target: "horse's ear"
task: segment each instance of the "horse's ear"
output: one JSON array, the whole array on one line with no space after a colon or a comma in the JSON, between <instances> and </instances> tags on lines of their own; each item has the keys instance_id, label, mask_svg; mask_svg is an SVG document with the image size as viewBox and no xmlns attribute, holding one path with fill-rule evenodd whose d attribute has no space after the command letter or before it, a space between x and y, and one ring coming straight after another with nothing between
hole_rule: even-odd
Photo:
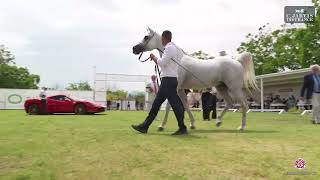
<instances>
[{"instance_id":1,"label":"horse's ear","mask_svg":"<svg viewBox=\"0 0 320 180\"><path fill-rule=\"evenodd\" d=\"M148 31L152 33L155 32L149 27L147 27Z\"/></svg>"}]
</instances>

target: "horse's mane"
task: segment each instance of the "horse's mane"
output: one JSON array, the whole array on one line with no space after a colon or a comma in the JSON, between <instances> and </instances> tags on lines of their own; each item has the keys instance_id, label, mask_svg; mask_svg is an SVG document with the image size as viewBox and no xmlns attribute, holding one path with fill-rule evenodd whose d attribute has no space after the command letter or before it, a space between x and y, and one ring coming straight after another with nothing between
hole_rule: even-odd
<instances>
[{"instance_id":1,"label":"horse's mane","mask_svg":"<svg viewBox=\"0 0 320 180\"><path fill-rule=\"evenodd\" d=\"M175 44L176 47L180 49L183 53L183 54L191 57L193 57L181 48ZM152 32L156 34L159 36L161 35L155 31Z\"/></svg>"}]
</instances>

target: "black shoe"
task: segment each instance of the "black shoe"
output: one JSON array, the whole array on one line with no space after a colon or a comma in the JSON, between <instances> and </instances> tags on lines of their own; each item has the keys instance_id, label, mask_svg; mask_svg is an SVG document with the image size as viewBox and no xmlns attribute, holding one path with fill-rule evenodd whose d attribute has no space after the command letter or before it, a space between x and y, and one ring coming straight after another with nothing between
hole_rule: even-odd
<instances>
[{"instance_id":1,"label":"black shoe","mask_svg":"<svg viewBox=\"0 0 320 180\"><path fill-rule=\"evenodd\" d=\"M175 132L176 133L170 134L173 135L187 135L188 134L187 129L180 129Z\"/></svg>"},{"instance_id":2,"label":"black shoe","mask_svg":"<svg viewBox=\"0 0 320 180\"><path fill-rule=\"evenodd\" d=\"M141 125L131 125L131 127L137 131L139 131L141 133L147 133L148 129L149 128L146 128Z\"/></svg>"},{"instance_id":3,"label":"black shoe","mask_svg":"<svg viewBox=\"0 0 320 180\"><path fill-rule=\"evenodd\" d=\"M160 132L164 131L164 128L162 127L158 127L157 131Z\"/></svg>"}]
</instances>

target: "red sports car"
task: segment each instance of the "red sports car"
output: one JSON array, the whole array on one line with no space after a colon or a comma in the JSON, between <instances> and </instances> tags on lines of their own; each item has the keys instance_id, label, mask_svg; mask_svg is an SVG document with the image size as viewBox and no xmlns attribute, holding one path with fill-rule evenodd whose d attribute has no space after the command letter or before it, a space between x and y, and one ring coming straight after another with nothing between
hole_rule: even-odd
<instances>
[{"instance_id":1,"label":"red sports car","mask_svg":"<svg viewBox=\"0 0 320 180\"><path fill-rule=\"evenodd\" d=\"M103 112L105 111L105 107L101 105L91 102L83 100L77 100L64 95L57 95L53 96L47 97L47 100L46 113L50 114L55 113L65 113L86 114L92 114L96 113ZM25 101L24 106L25 111L29 114L39 114L41 111L41 99L29 99Z\"/></svg>"}]
</instances>

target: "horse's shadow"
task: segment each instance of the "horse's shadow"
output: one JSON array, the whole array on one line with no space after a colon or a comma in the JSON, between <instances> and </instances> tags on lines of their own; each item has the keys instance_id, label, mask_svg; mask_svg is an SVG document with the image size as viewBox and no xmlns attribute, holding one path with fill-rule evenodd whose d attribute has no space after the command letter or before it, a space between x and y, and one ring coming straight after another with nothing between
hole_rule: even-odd
<instances>
[{"instance_id":1,"label":"horse's shadow","mask_svg":"<svg viewBox=\"0 0 320 180\"><path fill-rule=\"evenodd\" d=\"M203 138L195 135L197 134L193 133L190 133L190 131L188 135L182 135L178 136L180 135L174 136L170 134L172 133L148 133L148 135L155 136L163 136L175 138L179 138L194 139L198 139Z\"/></svg>"},{"instance_id":2,"label":"horse's shadow","mask_svg":"<svg viewBox=\"0 0 320 180\"><path fill-rule=\"evenodd\" d=\"M246 130L243 132L238 131L240 130L234 129L212 129L208 130L200 129L198 130L192 130L193 135L194 134L203 133L279 133L279 131L269 130Z\"/></svg>"}]
</instances>

